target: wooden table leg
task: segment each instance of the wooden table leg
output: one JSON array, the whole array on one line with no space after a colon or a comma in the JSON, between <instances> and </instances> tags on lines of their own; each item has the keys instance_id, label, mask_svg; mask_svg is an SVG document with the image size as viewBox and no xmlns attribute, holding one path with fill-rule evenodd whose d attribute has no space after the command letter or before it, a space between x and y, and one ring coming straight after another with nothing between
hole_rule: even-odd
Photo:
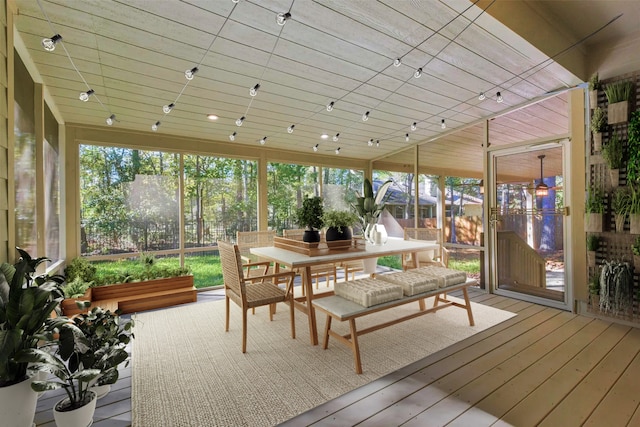
<instances>
[{"instance_id":1,"label":"wooden table leg","mask_svg":"<svg viewBox=\"0 0 640 427\"><path fill-rule=\"evenodd\" d=\"M311 267L307 266L304 271L303 280L303 285L306 291L306 296L307 312L309 320L309 330L311 342L312 345L318 345L318 337L315 310L312 303L313 295L313 287L311 273Z\"/></svg>"}]
</instances>

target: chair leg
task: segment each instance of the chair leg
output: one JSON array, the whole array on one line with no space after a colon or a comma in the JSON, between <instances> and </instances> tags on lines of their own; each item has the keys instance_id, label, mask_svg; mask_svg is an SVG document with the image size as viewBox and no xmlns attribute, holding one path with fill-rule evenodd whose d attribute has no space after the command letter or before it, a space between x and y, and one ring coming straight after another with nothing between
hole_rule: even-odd
<instances>
[{"instance_id":1,"label":"chair leg","mask_svg":"<svg viewBox=\"0 0 640 427\"><path fill-rule=\"evenodd\" d=\"M275 304L270 304L268 308L269 313L269 317L270 321L273 321L273 316L275 309Z\"/></svg>"},{"instance_id":2,"label":"chair leg","mask_svg":"<svg viewBox=\"0 0 640 427\"><path fill-rule=\"evenodd\" d=\"M245 308L243 308L242 329L242 352L246 354L247 338L247 311L249 311Z\"/></svg>"},{"instance_id":3,"label":"chair leg","mask_svg":"<svg viewBox=\"0 0 640 427\"><path fill-rule=\"evenodd\" d=\"M230 307L230 300L228 296L225 296L226 303L225 305L226 309L225 318L225 332L228 332L229 328L229 323L230 313L229 315Z\"/></svg>"},{"instance_id":4,"label":"chair leg","mask_svg":"<svg viewBox=\"0 0 640 427\"><path fill-rule=\"evenodd\" d=\"M295 339L295 306L294 308L295 303L292 294L291 297L289 301L290 309L290 313L291 331L292 339Z\"/></svg>"}]
</instances>

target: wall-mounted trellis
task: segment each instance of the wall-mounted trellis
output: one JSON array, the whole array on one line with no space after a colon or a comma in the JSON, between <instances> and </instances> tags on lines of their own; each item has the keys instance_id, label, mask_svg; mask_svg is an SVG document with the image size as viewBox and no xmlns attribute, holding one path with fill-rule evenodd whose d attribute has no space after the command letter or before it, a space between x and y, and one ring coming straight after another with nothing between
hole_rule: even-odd
<instances>
[{"instance_id":1,"label":"wall-mounted trellis","mask_svg":"<svg viewBox=\"0 0 640 427\"><path fill-rule=\"evenodd\" d=\"M588 267L588 277L593 277L602 267L605 262L612 260L633 263L632 244L639 235L630 233L630 227L628 215L625 221L624 229L616 232L612 202L613 190L609 173L609 169L600 152L595 151L595 146L591 137L587 144L588 167L587 172L587 185L597 187L603 190L605 198L604 202L605 210L603 218L603 232L594 233L600 238L600 245L596 255L596 267ZM600 305L599 295L590 296L589 311L602 315L619 318L636 323L640 323L640 265L636 265L633 274L633 296L632 309L626 312L611 313L601 310L606 304ZM608 129L602 133L602 147L606 146L615 131L623 142L624 150L624 158L623 165L620 169L619 186L627 186L627 161L629 157L628 146L628 121L626 122L609 125ZM640 105L640 70L633 73L616 77L605 81L601 81L602 87L615 82L624 81L630 81L634 83L633 94L629 107L629 111L634 112ZM608 104L604 90L599 89L597 99L597 105L606 111Z\"/></svg>"}]
</instances>

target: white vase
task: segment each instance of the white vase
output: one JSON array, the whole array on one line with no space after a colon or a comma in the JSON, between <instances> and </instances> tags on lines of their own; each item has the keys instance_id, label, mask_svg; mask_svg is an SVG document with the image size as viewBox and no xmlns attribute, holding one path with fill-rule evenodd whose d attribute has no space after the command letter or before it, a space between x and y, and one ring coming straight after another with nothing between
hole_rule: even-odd
<instances>
[{"instance_id":1,"label":"white vase","mask_svg":"<svg viewBox=\"0 0 640 427\"><path fill-rule=\"evenodd\" d=\"M88 393L92 396L91 401L83 406L74 410L61 412L56 409L65 402L69 402L67 397L57 402L54 408L54 417L57 427L86 427L92 424L97 401L96 392L90 391Z\"/></svg>"},{"instance_id":2,"label":"white vase","mask_svg":"<svg viewBox=\"0 0 640 427\"><path fill-rule=\"evenodd\" d=\"M35 378L31 377L21 382L7 387L0 387L0 414L2 414L2 421L0 424L9 426L22 427L32 427L36 408L38 395L31 387L31 382Z\"/></svg>"},{"instance_id":3,"label":"white vase","mask_svg":"<svg viewBox=\"0 0 640 427\"><path fill-rule=\"evenodd\" d=\"M366 274L375 274L377 269L377 259L379 258L375 257L377 258L367 258L362 260L363 264L363 273Z\"/></svg>"}]
</instances>

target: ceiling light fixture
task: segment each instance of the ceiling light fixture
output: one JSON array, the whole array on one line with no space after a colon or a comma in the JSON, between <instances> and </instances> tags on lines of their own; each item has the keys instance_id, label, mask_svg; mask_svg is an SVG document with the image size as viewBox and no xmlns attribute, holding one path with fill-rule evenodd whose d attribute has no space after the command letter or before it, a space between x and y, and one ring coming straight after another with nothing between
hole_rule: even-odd
<instances>
[{"instance_id":1,"label":"ceiling light fixture","mask_svg":"<svg viewBox=\"0 0 640 427\"><path fill-rule=\"evenodd\" d=\"M485 93L484 92L480 92L479 96L478 97L479 100L482 101L486 99Z\"/></svg>"},{"instance_id":2,"label":"ceiling light fixture","mask_svg":"<svg viewBox=\"0 0 640 427\"><path fill-rule=\"evenodd\" d=\"M79 98L81 101L86 102L90 99L88 98L95 93L94 90L90 89L88 91L80 93Z\"/></svg>"},{"instance_id":3,"label":"ceiling light fixture","mask_svg":"<svg viewBox=\"0 0 640 427\"><path fill-rule=\"evenodd\" d=\"M115 120L116 122L116 118L115 114L111 114L106 120L106 124L110 126L112 126L114 122Z\"/></svg>"},{"instance_id":4,"label":"ceiling light fixture","mask_svg":"<svg viewBox=\"0 0 640 427\"><path fill-rule=\"evenodd\" d=\"M405 135L405 142L409 142L410 138L409 139L409 135L407 132Z\"/></svg>"},{"instance_id":5,"label":"ceiling light fixture","mask_svg":"<svg viewBox=\"0 0 640 427\"><path fill-rule=\"evenodd\" d=\"M158 128L161 124L161 122L159 121L155 122L151 127L152 131L154 131L154 132L158 130Z\"/></svg>"},{"instance_id":6,"label":"ceiling light fixture","mask_svg":"<svg viewBox=\"0 0 640 427\"><path fill-rule=\"evenodd\" d=\"M56 44L58 42L62 40L62 36L60 34L56 34L50 38L44 38L41 43L43 47L46 51L51 52L55 50Z\"/></svg>"},{"instance_id":7,"label":"ceiling light fixture","mask_svg":"<svg viewBox=\"0 0 640 427\"><path fill-rule=\"evenodd\" d=\"M238 118L235 122L235 123L238 127L242 126L243 123L245 119L245 116L240 117L242 118Z\"/></svg>"},{"instance_id":8,"label":"ceiling light fixture","mask_svg":"<svg viewBox=\"0 0 640 427\"><path fill-rule=\"evenodd\" d=\"M498 103L502 103L503 102L503 98L500 92L498 91L496 94L496 100Z\"/></svg>"},{"instance_id":9,"label":"ceiling light fixture","mask_svg":"<svg viewBox=\"0 0 640 427\"><path fill-rule=\"evenodd\" d=\"M340 153L341 147L337 147L339 148L336 148L335 153L337 155L341 154Z\"/></svg>"},{"instance_id":10,"label":"ceiling light fixture","mask_svg":"<svg viewBox=\"0 0 640 427\"><path fill-rule=\"evenodd\" d=\"M367 144L368 144L369 147L373 146L373 139L370 139Z\"/></svg>"},{"instance_id":11,"label":"ceiling light fixture","mask_svg":"<svg viewBox=\"0 0 640 427\"><path fill-rule=\"evenodd\" d=\"M260 84L256 84L251 88L249 92L250 96L254 97L256 96L258 91L260 87Z\"/></svg>"},{"instance_id":12,"label":"ceiling light fixture","mask_svg":"<svg viewBox=\"0 0 640 427\"><path fill-rule=\"evenodd\" d=\"M417 123L415 122L413 122L410 127L411 131L415 131L417 128Z\"/></svg>"},{"instance_id":13,"label":"ceiling light fixture","mask_svg":"<svg viewBox=\"0 0 640 427\"><path fill-rule=\"evenodd\" d=\"M264 145L266 143L267 137L265 136L259 141L261 145Z\"/></svg>"},{"instance_id":14,"label":"ceiling light fixture","mask_svg":"<svg viewBox=\"0 0 640 427\"><path fill-rule=\"evenodd\" d=\"M324 133L320 135L320 137L325 140L329 138L328 134Z\"/></svg>"},{"instance_id":15,"label":"ceiling light fixture","mask_svg":"<svg viewBox=\"0 0 640 427\"><path fill-rule=\"evenodd\" d=\"M234 131L233 133L229 135L230 142L231 141L235 141L235 139L237 134L238 133Z\"/></svg>"},{"instance_id":16,"label":"ceiling light fixture","mask_svg":"<svg viewBox=\"0 0 640 427\"><path fill-rule=\"evenodd\" d=\"M289 12L283 13L282 12L277 14L276 19L277 24L281 26L284 26L288 20L289 19L291 18L291 14Z\"/></svg>"},{"instance_id":17,"label":"ceiling light fixture","mask_svg":"<svg viewBox=\"0 0 640 427\"><path fill-rule=\"evenodd\" d=\"M378 140L376 140L376 147L379 147L380 145L380 141Z\"/></svg>"},{"instance_id":18,"label":"ceiling light fixture","mask_svg":"<svg viewBox=\"0 0 640 427\"><path fill-rule=\"evenodd\" d=\"M331 102L327 104L326 109L329 113L330 112L333 110L334 106L334 101L331 101Z\"/></svg>"},{"instance_id":19,"label":"ceiling light fixture","mask_svg":"<svg viewBox=\"0 0 640 427\"><path fill-rule=\"evenodd\" d=\"M332 137L332 139L335 143L336 142L339 140L339 136L340 134L338 133Z\"/></svg>"},{"instance_id":20,"label":"ceiling light fixture","mask_svg":"<svg viewBox=\"0 0 640 427\"><path fill-rule=\"evenodd\" d=\"M543 197L548 195L549 188L543 181L543 160L546 156L544 154L537 156L540 160L540 181L537 186L536 184L535 191L535 195L538 196Z\"/></svg>"},{"instance_id":21,"label":"ceiling light fixture","mask_svg":"<svg viewBox=\"0 0 640 427\"><path fill-rule=\"evenodd\" d=\"M169 114L175 106L175 104L173 103L169 103L171 104L165 105L163 107L163 111L165 114Z\"/></svg>"},{"instance_id":22,"label":"ceiling light fixture","mask_svg":"<svg viewBox=\"0 0 640 427\"><path fill-rule=\"evenodd\" d=\"M396 58L394 61L393 65L396 67L399 67L402 63L402 62L401 58Z\"/></svg>"},{"instance_id":23,"label":"ceiling light fixture","mask_svg":"<svg viewBox=\"0 0 640 427\"><path fill-rule=\"evenodd\" d=\"M365 122L369 119L369 115L370 113L368 110L367 112L363 114L362 119L362 121L366 121Z\"/></svg>"},{"instance_id":24,"label":"ceiling light fixture","mask_svg":"<svg viewBox=\"0 0 640 427\"><path fill-rule=\"evenodd\" d=\"M315 144L313 147L313 151L316 152L318 151L319 144Z\"/></svg>"},{"instance_id":25,"label":"ceiling light fixture","mask_svg":"<svg viewBox=\"0 0 640 427\"><path fill-rule=\"evenodd\" d=\"M195 75L199 70L197 66L187 70L185 72L185 78L190 81L191 80L193 79Z\"/></svg>"},{"instance_id":26,"label":"ceiling light fixture","mask_svg":"<svg viewBox=\"0 0 640 427\"><path fill-rule=\"evenodd\" d=\"M292 125L291 125L287 128L287 132L290 134L293 133L295 126L293 123Z\"/></svg>"},{"instance_id":27,"label":"ceiling light fixture","mask_svg":"<svg viewBox=\"0 0 640 427\"><path fill-rule=\"evenodd\" d=\"M232 0L233 3L237 4L239 1L240 0Z\"/></svg>"},{"instance_id":28,"label":"ceiling light fixture","mask_svg":"<svg viewBox=\"0 0 640 427\"><path fill-rule=\"evenodd\" d=\"M207 119L208 119L213 121L218 120L219 117L217 115L213 114L209 114L207 115Z\"/></svg>"},{"instance_id":29,"label":"ceiling light fixture","mask_svg":"<svg viewBox=\"0 0 640 427\"><path fill-rule=\"evenodd\" d=\"M442 129L446 129L446 126L445 119L442 119L441 122L441 127Z\"/></svg>"},{"instance_id":30,"label":"ceiling light fixture","mask_svg":"<svg viewBox=\"0 0 640 427\"><path fill-rule=\"evenodd\" d=\"M423 70L422 68L419 68L415 71L414 76L416 78L420 78L422 74Z\"/></svg>"}]
</instances>

